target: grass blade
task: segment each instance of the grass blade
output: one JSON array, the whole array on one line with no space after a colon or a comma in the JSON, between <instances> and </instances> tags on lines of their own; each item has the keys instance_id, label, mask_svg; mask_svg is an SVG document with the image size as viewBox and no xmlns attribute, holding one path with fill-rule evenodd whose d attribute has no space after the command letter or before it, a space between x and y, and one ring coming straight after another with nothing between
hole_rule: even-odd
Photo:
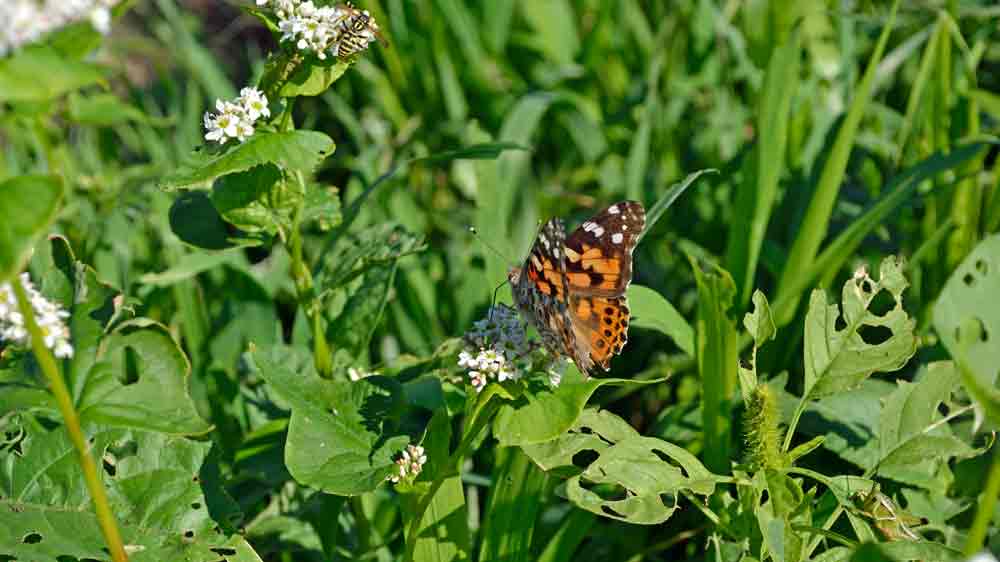
<instances>
[{"instance_id":1,"label":"grass blade","mask_svg":"<svg viewBox=\"0 0 1000 562\"><path fill-rule=\"evenodd\" d=\"M849 111L840 128L830 155L823 169L815 192L802 221L800 231L791 248L779 282L778 299L793 298L797 304L800 294L790 294L790 288L802 286L800 276L813 261L826 234L835 202L842 184L851 150L862 118L868 103L874 77L894 23L899 1L895 0L892 6L889 18L881 34L864 75L856 90ZM783 318L779 310L776 320L780 326L791 318ZM795 311L793 305L785 313Z\"/></svg>"},{"instance_id":2,"label":"grass blade","mask_svg":"<svg viewBox=\"0 0 1000 562\"><path fill-rule=\"evenodd\" d=\"M496 464L492 480L494 484L490 495L486 521L482 530L483 540L480 551L479 560L502 560L506 562L526 562L532 560L530 549L534 528L541 504L540 499L548 476L533 464L529 457L516 447L498 448L496 455Z\"/></svg>"},{"instance_id":3,"label":"grass blade","mask_svg":"<svg viewBox=\"0 0 1000 562\"><path fill-rule=\"evenodd\" d=\"M727 265L737 281L738 295L737 304L743 307L749 301L762 245L777 194L778 181L785 167L786 148L791 101L797 89L800 52L800 33L792 33L789 41L773 51L766 75L761 101L761 109L757 124L759 135L751 157L756 174L754 181L745 181L740 187L733 223L729 232Z\"/></svg>"},{"instance_id":4,"label":"grass blade","mask_svg":"<svg viewBox=\"0 0 1000 562\"><path fill-rule=\"evenodd\" d=\"M694 257L689 256L698 289L698 312L696 332L697 364L702 380L702 411L705 449L704 453L705 467L718 474L727 474L730 469L730 450L732 425L730 400L736 388L738 360L738 337L734 323L728 316L736 290L731 275L723 269L716 267L706 272Z\"/></svg>"}]
</instances>

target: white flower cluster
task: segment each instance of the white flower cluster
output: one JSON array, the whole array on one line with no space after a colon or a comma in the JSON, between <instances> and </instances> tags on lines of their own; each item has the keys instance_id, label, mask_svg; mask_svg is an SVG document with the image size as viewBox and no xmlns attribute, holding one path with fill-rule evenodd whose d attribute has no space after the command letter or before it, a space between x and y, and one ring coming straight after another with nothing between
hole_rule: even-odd
<instances>
[{"instance_id":1,"label":"white flower cluster","mask_svg":"<svg viewBox=\"0 0 1000 562\"><path fill-rule=\"evenodd\" d=\"M423 465L428 461L423 446L409 444L405 450L401 451L399 458L395 461L398 468L398 474L391 474L386 478L395 484L401 481L412 481L422 470Z\"/></svg>"},{"instance_id":2,"label":"white flower cluster","mask_svg":"<svg viewBox=\"0 0 1000 562\"><path fill-rule=\"evenodd\" d=\"M479 393L492 379L499 382L521 379L530 366L530 356L536 347L526 336L525 326L518 313L515 309L501 304L492 308L484 319L474 322L474 328L464 336L471 348L460 352L458 365L466 369L472 385Z\"/></svg>"},{"instance_id":3,"label":"white flower cluster","mask_svg":"<svg viewBox=\"0 0 1000 562\"><path fill-rule=\"evenodd\" d=\"M36 41L46 34L77 21L88 19L96 30L104 34L110 30L111 18L111 9L119 0L0 0L0 56L4 56L9 52L22 46Z\"/></svg>"},{"instance_id":4,"label":"white flower cluster","mask_svg":"<svg viewBox=\"0 0 1000 562\"><path fill-rule=\"evenodd\" d=\"M22 273L19 280L27 295L34 311L35 320L43 336L44 344L59 358L71 358L74 351L70 341L70 332L64 321L71 315L56 304L46 299L33 285L27 273ZM9 282L0 284L0 341L7 342L26 347L30 346L30 335L27 330L12 287Z\"/></svg>"},{"instance_id":5,"label":"white flower cluster","mask_svg":"<svg viewBox=\"0 0 1000 562\"><path fill-rule=\"evenodd\" d=\"M314 52L319 59L325 60L328 53L335 57L351 55L364 49L377 38L379 28L369 12L358 10L349 4L318 7L311 1L291 0L256 0L257 6L270 6L279 18L279 29L282 33L280 41L293 43L300 50Z\"/></svg>"},{"instance_id":6,"label":"white flower cluster","mask_svg":"<svg viewBox=\"0 0 1000 562\"><path fill-rule=\"evenodd\" d=\"M240 96L233 101L216 100L216 107L217 113L206 112L203 118L206 131L205 139L223 144L233 137L242 143L254 133L254 123L261 117L270 117L267 97L259 90L253 87L246 87L241 90Z\"/></svg>"}]
</instances>

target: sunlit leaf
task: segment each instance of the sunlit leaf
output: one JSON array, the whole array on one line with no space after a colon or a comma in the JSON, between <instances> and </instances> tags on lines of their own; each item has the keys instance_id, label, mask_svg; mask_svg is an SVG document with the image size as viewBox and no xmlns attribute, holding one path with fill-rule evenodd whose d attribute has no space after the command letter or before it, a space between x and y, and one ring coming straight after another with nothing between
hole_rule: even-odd
<instances>
[{"instance_id":1,"label":"sunlit leaf","mask_svg":"<svg viewBox=\"0 0 1000 562\"><path fill-rule=\"evenodd\" d=\"M3 218L0 222L0 283L15 275L22 269L30 255L35 242L53 220L63 195L63 187L61 181L54 176L19 176L0 183L0 214Z\"/></svg>"},{"instance_id":2,"label":"sunlit leaf","mask_svg":"<svg viewBox=\"0 0 1000 562\"><path fill-rule=\"evenodd\" d=\"M850 389L876 372L890 372L901 368L915 352L917 344L913 322L902 308L902 294L907 285L899 259L888 257L882 263L878 282L868 276L867 272L860 272L844 284L841 305L828 304L825 292L819 289L813 292L806 318L805 337L805 395L815 398ZM869 310L872 300L884 289L894 301L894 307L882 316ZM890 333L880 343L868 343L863 339L876 330Z\"/></svg>"}]
</instances>

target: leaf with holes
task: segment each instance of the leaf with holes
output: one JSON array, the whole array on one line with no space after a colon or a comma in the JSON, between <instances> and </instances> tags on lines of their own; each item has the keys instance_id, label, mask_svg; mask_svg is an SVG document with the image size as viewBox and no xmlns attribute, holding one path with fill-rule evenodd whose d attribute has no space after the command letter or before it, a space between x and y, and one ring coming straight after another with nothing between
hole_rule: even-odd
<instances>
[{"instance_id":1,"label":"leaf with holes","mask_svg":"<svg viewBox=\"0 0 1000 562\"><path fill-rule=\"evenodd\" d=\"M134 320L121 326L102 340L97 361L82 382L82 390L77 406L82 420L108 425L126 427L182 435L206 434L212 426L202 420L189 393L188 384L190 364L178 345L170 336L166 328L150 321Z\"/></svg>"},{"instance_id":2,"label":"leaf with holes","mask_svg":"<svg viewBox=\"0 0 1000 562\"><path fill-rule=\"evenodd\" d=\"M907 286L899 259L890 256L881 263L879 281L873 280L866 271L860 270L843 286L841 306L828 304L825 292L821 289L813 290L806 319L804 352L806 396L813 399L843 391L854 387L876 372L890 372L901 368L916 351L917 340L914 330L914 323L902 308L902 294ZM881 316L870 310L873 300L882 291L887 291L894 301L894 307ZM887 332L885 340L875 343L868 343L863 336L880 336Z\"/></svg>"},{"instance_id":3,"label":"leaf with holes","mask_svg":"<svg viewBox=\"0 0 1000 562\"><path fill-rule=\"evenodd\" d=\"M994 387L1000 374L1000 345L996 344L1000 336L1000 303L995 299L1000 292L1000 234L995 234L979 243L948 279L934 307L934 326L944 345L956 360L962 372L968 374L965 378L966 385L997 421L1000 421L1000 395Z\"/></svg>"},{"instance_id":4,"label":"leaf with holes","mask_svg":"<svg viewBox=\"0 0 1000 562\"><path fill-rule=\"evenodd\" d=\"M915 383L899 380L897 389L884 399L879 419L880 471L882 475L904 482L934 485L933 476L942 463L954 458L967 458L980 453L953 434L949 424L941 422L943 416L939 412L942 403L948 403L952 393L959 385L961 378L952 362L935 362L922 368Z\"/></svg>"},{"instance_id":5,"label":"leaf with holes","mask_svg":"<svg viewBox=\"0 0 1000 562\"><path fill-rule=\"evenodd\" d=\"M159 434L90 425L89 441L95 454L103 460L103 478L112 510L117 515L124 544L132 562L157 562L165 560L185 560L195 562L260 562L260 558L234 529L242 517L235 502L220 486L217 467L209 453L212 444ZM0 449L0 509L5 514L0 520L0 552L22 559L38 562L56 562L67 559L110 560L73 448L62 425L48 429L31 417L15 417L5 429L18 428L22 437L15 448Z\"/></svg>"},{"instance_id":6,"label":"leaf with holes","mask_svg":"<svg viewBox=\"0 0 1000 562\"><path fill-rule=\"evenodd\" d=\"M570 477L578 474L584 469L576 464L581 459L577 456L585 452L591 455L596 455L619 441L640 436L638 432L618 416L608 411L588 407L567 432L552 440L532 445L522 445L522 450L543 470Z\"/></svg>"},{"instance_id":7,"label":"leaf with holes","mask_svg":"<svg viewBox=\"0 0 1000 562\"><path fill-rule=\"evenodd\" d=\"M607 448L580 474L569 479L566 484L567 498L579 507L603 516L635 524L657 524L667 520L676 511L679 492L688 491L705 496L712 495L719 478L707 470L697 458L686 450L656 438L638 436L627 438Z\"/></svg>"},{"instance_id":8,"label":"leaf with holes","mask_svg":"<svg viewBox=\"0 0 1000 562\"><path fill-rule=\"evenodd\" d=\"M394 456L415 440L394 429L399 410L404 404L400 384L394 379L378 376L368 377L356 382L323 380L311 369L295 370L274 350L270 353L256 352L245 355L251 367L264 378L274 391L292 406L285 449L285 462L290 473L299 482L336 495L356 495L375 490L395 468Z\"/></svg>"}]
</instances>

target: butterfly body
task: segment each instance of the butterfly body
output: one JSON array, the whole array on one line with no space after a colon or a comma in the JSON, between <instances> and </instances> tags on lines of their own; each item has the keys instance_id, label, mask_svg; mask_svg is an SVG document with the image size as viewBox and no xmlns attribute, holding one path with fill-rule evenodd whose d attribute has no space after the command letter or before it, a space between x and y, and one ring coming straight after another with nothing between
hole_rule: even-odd
<instances>
[{"instance_id":1,"label":"butterfly body","mask_svg":"<svg viewBox=\"0 0 1000 562\"><path fill-rule=\"evenodd\" d=\"M621 352L627 340L629 313L625 292L632 276L632 253L645 224L645 211L639 202L623 201L608 207L584 223L568 237L561 219L552 219L543 225L522 268L512 268L508 275L514 299L521 313L539 332L544 346L555 356L564 356L573 360L585 375L598 365L605 370L609 370L611 357Z\"/></svg>"}]
</instances>

